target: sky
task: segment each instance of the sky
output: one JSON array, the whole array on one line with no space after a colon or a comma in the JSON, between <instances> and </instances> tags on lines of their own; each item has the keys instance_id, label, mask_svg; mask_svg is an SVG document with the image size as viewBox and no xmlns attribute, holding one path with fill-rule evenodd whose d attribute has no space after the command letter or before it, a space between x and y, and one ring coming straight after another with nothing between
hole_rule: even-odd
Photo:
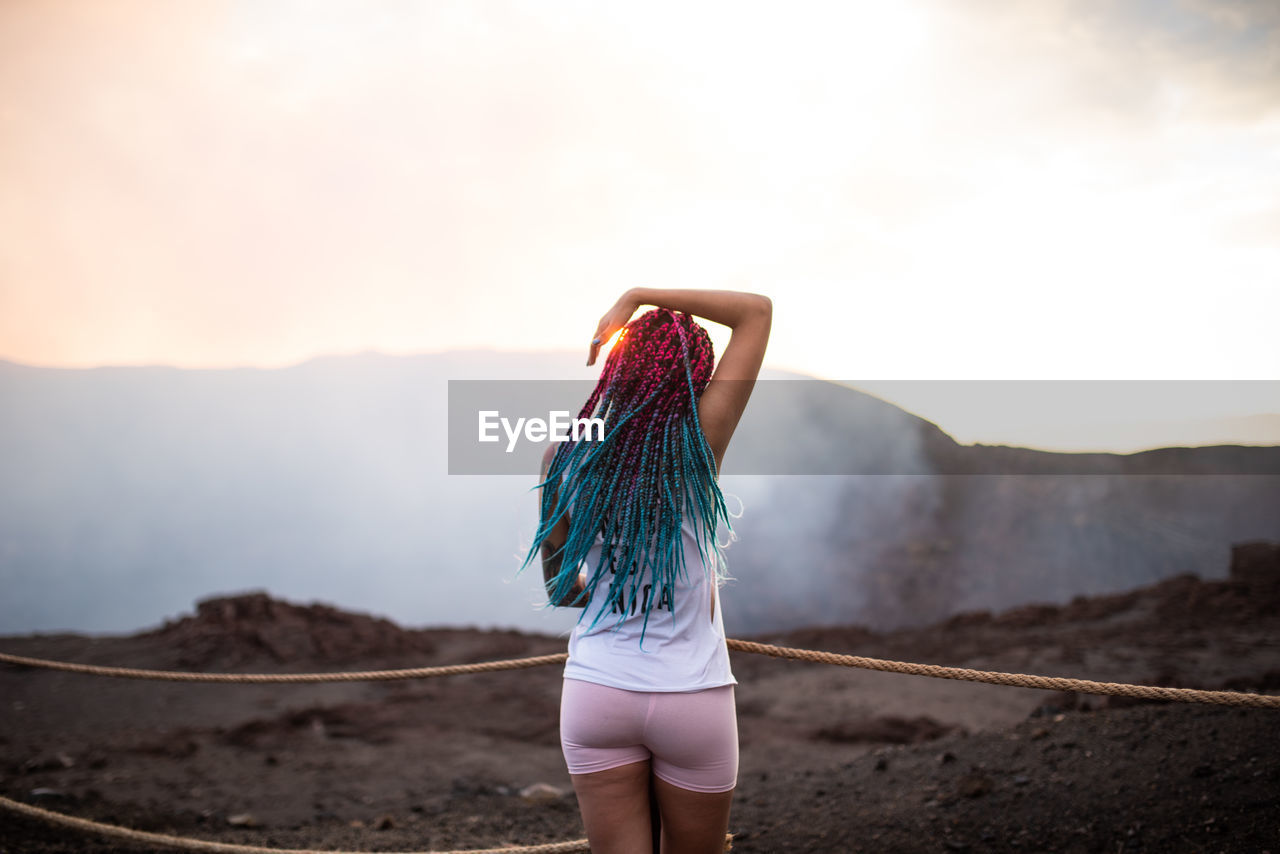
<instances>
[{"instance_id":1,"label":"sky","mask_svg":"<svg viewBox=\"0 0 1280 854\"><path fill-rule=\"evenodd\" d=\"M585 350L599 316L630 286L730 288L770 294L775 318L766 365L849 382L904 380L1280 380L1274 321L1280 314L1280 4L1217 0L768 3L444 2L9 0L0 4L0 358L47 366L162 364L196 368L291 365L319 355L369 351L402 354L458 349ZM1278 386L1258 383L1228 407L1192 402L1175 419L1280 411ZM966 408L980 439L1008 416ZM1114 415L1144 421L1142 409ZM929 400L908 405L930 416Z\"/></svg>"}]
</instances>

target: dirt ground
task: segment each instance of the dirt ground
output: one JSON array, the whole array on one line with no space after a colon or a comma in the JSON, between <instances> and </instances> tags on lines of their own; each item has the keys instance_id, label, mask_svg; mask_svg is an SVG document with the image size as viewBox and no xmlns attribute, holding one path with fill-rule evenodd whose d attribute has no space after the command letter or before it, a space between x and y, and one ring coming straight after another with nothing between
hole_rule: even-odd
<instances>
[{"instance_id":1,"label":"dirt ground","mask_svg":"<svg viewBox=\"0 0 1280 854\"><path fill-rule=\"evenodd\" d=\"M1280 710L1132 701L791 662L734 652L742 759L731 825L737 852L1280 852ZM576 839L584 835L558 745L559 667L423 680L296 685L215 685L127 680L0 665L0 794L48 809L143 830L273 847L397 851L485 847ZM1185 575L1139 591L999 613L965 614L925 629L878 634L856 627L814 629L753 640L885 658L1099 680L1274 693L1280 692L1280 544L1237 546L1229 580L1208 583ZM562 652L564 640L507 632L405 629L369 616L253 595L201 602L195 614L133 636L38 635L0 638L0 651L35 657L144 668L253 672L290 672L400 668ZM150 851L0 812L0 852Z\"/></svg>"}]
</instances>

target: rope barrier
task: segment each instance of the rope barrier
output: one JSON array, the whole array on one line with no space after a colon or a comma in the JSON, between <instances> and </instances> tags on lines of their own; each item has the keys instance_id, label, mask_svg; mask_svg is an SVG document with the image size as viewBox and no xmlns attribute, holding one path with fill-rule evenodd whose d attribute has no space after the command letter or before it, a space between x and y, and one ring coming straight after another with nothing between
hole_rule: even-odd
<instances>
[{"instance_id":1,"label":"rope barrier","mask_svg":"<svg viewBox=\"0 0 1280 854\"><path fill-rule=\"evenodd\" d=\"M232 683L316 683L350 681L380 681L425 678L530 668L566 662L566 653L467 664L388 670L318 673L243 673L203 673L180 671L168 671L102 666L48 660L0 653L0 661L21 666L42 668L122 678L171 681Z\"/></svg>"},{"instance_id":2,"label":"rope barrier","mask_svg":"<svg viewBox=\"0 0 1280 854\"><path fill-rule=\"evenodd\" d=\"M1231 691L1215 691L1102 682L1069 678L1008 673L877 659L859 656L776 646L733 639L727 641L729 649L775 657L875 670L1006 685L1094 694L1108 694L1139 698L1280 709L1280 696L1265 695Z\"/></svg>"},{"instance_id":3,"label":"rope barrier","mask_svg":"<svg viewBox=\"0 0 1280 854\"><path fill-rule=\"evenodd\" d=\"M311 849L285 849L218 842L137 830L120 826L100 823L36 807L0 796L0 808L58 825L110 837L193 851L224 852L228 854L368 854L364 852ZM403 854L561 854L590 851L586 839L524 846L506 846L498 848L416 852L403 852Z\"/></svg>"},{"instance_id":4,"label":"rope barrier","mask_svg":"<svg viewBox=\"0 0 1280 854\"><path fill-rule=\"evenodd\" d=\"M1065 677L1050 677L895 661L778 646L728 638L728 649L773 657L882 671L1041 689L1124 696L1135 698L1268 708L1280 708L1280 696L1231 691L1215 691L1092 681ZM566 662L566 653L466 664L392 670L287 674L249 673L202 673L111 667L48 660L0 653L0 662L17 665L124 678L177 681L233 683L306 683L411 679L530 668Z\"/></svg>"},{"instance_id":5,"label":"rope barrier","mask_svg":"<svg viewBox=\"0 0 1280 854\"><path fill-rule=\"evenodd\" d=\"M109 837L192 851L224 852L228 854L371 854L369 852L322 849L285 849L220 842L161 834L97 822L44 809L0 796L0 808L56 825ZM563 842L481 849L415 852L393 852L393 854L566 854L591 851L587 839ZM724 851L731 851L733 834L729 832L725 838Z\"/></svg>"},{"instance_id":6,"label":"rope barrier","mask_svg":"<svg viewBox=\"0 0 1280 854\"><path fill-rule=\"evenodd\" d=\"M897 661L779 646L728 638L728 649L771 657L874 670L1032 688L1165 700L1280 709L1280 696L1101 682L1071 678L997 672ZM111 667L50 660L0 653L0 663L124 678L175 681L231 683L305 683L409 679L531 668L567 661L566 653L466 664L392 670L289 674L247 673L203 673ZM49 811L0 796L0 808L67 827L104 835L187 850L223 852L234 854L365 854L361 852L324 851L309 849L281 849L216 842L134 830ZM549 854L589 851L586 839L568 842L444 852L411 852L407 854ZM731 847L732 834L726 836L726 851Z\"/></svg>"}]
</instances>

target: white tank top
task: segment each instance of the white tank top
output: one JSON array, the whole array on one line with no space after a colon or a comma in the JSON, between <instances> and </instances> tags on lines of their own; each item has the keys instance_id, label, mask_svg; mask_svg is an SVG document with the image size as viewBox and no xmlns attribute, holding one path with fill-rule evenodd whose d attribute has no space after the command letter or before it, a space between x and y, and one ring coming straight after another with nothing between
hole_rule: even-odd
<instances>
[{"instance_id":1,"label":"white tank top","mask_svg":"<svg viewBox=\"0 0 1280 854\"><path fill-rule=\"evenodd\" d=\"M603 577L569 639L564 677L628 690L652 692L690 692L737 683L730 668L713 563L718 557L713 543L704 545L707 564L699 553L694 523L686 516L682 521L681 531L687 577L675 579L674 608L654 594L646 627L640 600L623 619L626 601L619 602L609 589L616 576ZM603 541L599 534L584 563L587 580L602 557ZM643 570L642 585L652 583L650 568ZM638 600L645 599L643 585ZM644 627L643 649L639 640Z\"/></svg>"}]
</instances>

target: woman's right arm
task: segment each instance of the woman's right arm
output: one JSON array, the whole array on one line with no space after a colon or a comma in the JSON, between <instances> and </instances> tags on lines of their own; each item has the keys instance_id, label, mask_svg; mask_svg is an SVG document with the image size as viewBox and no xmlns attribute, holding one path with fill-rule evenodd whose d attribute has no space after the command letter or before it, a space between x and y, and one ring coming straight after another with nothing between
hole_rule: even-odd
<instances>
[{"instance_id":1,"label":"woman's right arm","mask_svg":"<svg viewBox=\"0 0 1280 854\"><path fill-rule=\"evenodd\" d=\"M627 292L601 320L589 353L588 365L594 362L600 346L627 323L631 316L641 305L653 305L694 315L732 328L731 338L719 360L711 381L700 398L698 412L703 432L715 457L717 471L721 468L725 452L749 400L765 354L771 329L772 303L768 297L751 293L717 290L633 288Z\"/></svg>"},{"instance_id":2,"label":"woman's right arm","mask_svg":"<svg viewBox=\"0 0 1280 854\"><path fill-rule=\"evenodd\" d=\"M553 605L560 607L585 607L587 603L586 598L581 595L585 590L585 580L581 572L567 596L560 601L554 601L555 579L559 574L562 564L559 552L567 539L570 528L567 514L559 518L541 545L541 559L544 577L544 586ZM557 446L553 441L544 452L541 469L541 479L545 480ZM556 495L554 485L543 486L553 490L551 503L554 504Z\"/></svg>"}]
</instances>

